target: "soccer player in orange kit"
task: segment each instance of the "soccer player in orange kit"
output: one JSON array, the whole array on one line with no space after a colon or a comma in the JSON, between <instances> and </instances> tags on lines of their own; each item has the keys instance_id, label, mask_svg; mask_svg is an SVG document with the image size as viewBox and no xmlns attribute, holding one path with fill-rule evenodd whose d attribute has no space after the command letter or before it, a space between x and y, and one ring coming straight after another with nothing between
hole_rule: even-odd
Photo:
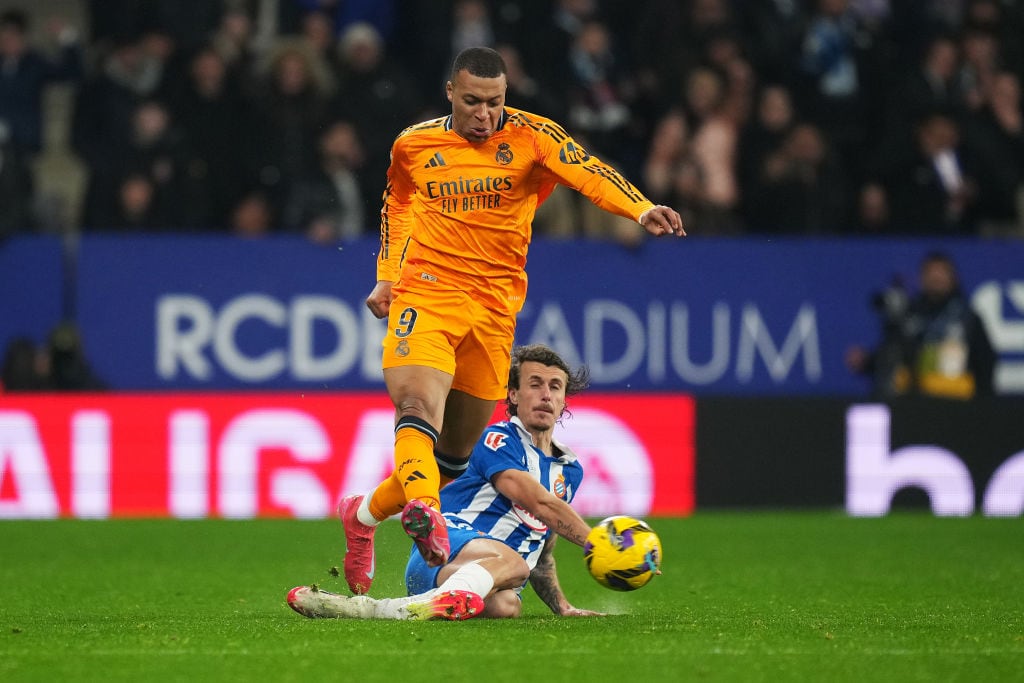
<instances>
[{"instance_id":1,"label":"soccer player in orange kit","mask_svg":"<svg viewBox=\"0 0 1024 683\"><path fill-rule=\"evenodd\" d=\"M400 512L402 525L430 567L445 564L450 556L447 529L439 508L439 488L465 470L471 452L506 391L517 314L523 306L527 288L526 261L535 210L558 183L577 190L602 209L637 221L650 235L686 235L678 211L650 202L636 187L573 140L560 125L544 117L505 106L506 68L501 56L489 47L466 48L455 58L446 90L452 114L408 127L394 141L381 215L381 244L377 262L377 283L365 303L378 318L388 317L382 360L385 384L396 411L394 471L369 494L348 496L338 504L346 538L345 577L353 594L368 592L374 575L373 533L378 522Z\"/></svg>"}]
</instances>

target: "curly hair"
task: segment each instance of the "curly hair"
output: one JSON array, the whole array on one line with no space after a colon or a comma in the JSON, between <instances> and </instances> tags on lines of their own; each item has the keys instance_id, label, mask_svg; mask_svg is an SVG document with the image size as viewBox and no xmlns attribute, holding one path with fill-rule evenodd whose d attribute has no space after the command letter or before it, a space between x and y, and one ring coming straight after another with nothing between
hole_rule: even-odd
<instances>
[{"instance_id":1,"label":"curly hair","mask_svg":"<svg viewBox=\"0 0 1024 683\"><path fill-rule=\"evenodd\" d=\"M509 388L519 388L521 377L521 367L524 362L536 362L549 367L556 367L564 371L567 377L566 397L578 394L588 387L590 378L589 368L582 366L574 371L559 354L549 347L543 344L531 344L514 347L512 351L508 384ZM506 399L506 414L510 417L516 416L517 407ZM565 413L572 416L566 405Z\"/></svg>"}]
</instances>

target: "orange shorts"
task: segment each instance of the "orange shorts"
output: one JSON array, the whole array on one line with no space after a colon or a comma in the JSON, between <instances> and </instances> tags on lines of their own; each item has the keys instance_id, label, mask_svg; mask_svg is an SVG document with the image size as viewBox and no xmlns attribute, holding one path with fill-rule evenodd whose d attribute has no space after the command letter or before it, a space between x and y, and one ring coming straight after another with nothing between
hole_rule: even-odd
<instances>
[{"instance_id":1,"label":"orange shorts","mask_svg":"<svg viewBox=\"0 0 1024 683\"><path fill-rule=\"evenodd\" d=\"M390 307L387 331L383 341L382 367L386 368L410 365L426 366L438 369L453 376L452 388L485 400L501 400L505 398L515 329L515 316L496 312L481 305L465 292L451 290L412 291L404 289L397 293Z\"/></svg>"}]
</instances>

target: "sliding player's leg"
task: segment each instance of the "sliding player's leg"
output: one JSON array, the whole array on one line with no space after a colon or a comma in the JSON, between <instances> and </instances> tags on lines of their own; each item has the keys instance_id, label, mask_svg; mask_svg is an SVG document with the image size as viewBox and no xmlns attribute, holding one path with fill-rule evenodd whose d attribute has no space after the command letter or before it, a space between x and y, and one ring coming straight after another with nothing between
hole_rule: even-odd
<instances>
[{"instance_id":1,"label":"sliding player's leg","mask_svg":"<svg viewBox=\"0 0 1024 683\"><path fill-rule=\"evenodd\" d=\"M287 603L296 612L310 618L388 619L399 620L447 620L458 621L480 616L483 612L484 603L479 595L461 590L434 590L427 594L398 598L375 599L364 595L346 596L322 590L314 586L297 586L288 593Z\"/></svg>"},{"instance_id":2,"label":"sliding player's leg","mask_svg":"<svg viewBox=\"0 0 1024 683\"><path fill-rule=\"evenodd\" d=\"M450 562L442 567L429 567L418 552L412 552L406 570L406 584L409 594L423 594L432 590L447 591L464 591L480 595L484 601L484 616L494 618L519 616L519 605L510 605L507 592L518 593L527 582L530 572L527 562L515 551L497 539L485 536L470 528L460 525L449 528L452 556Z\"/></svg>"}]
</instances>

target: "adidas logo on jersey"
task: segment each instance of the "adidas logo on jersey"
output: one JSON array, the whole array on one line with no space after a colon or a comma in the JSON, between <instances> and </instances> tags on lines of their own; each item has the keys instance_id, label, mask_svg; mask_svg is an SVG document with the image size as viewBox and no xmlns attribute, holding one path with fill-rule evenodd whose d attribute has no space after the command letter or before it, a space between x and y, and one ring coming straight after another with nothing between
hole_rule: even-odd
<instances>
[{"instance_id":1,"label":"adidas logo on jersey","mask_svg":"<svg viewBox=\"0 0 1024 683\"><path fill-rule=\"evenodd\" d=\"M434 168L444 166L446 166L446 163L440 153L435 153L427 164L424 165L424 168Z\"/></svg>"}]
</instances>

